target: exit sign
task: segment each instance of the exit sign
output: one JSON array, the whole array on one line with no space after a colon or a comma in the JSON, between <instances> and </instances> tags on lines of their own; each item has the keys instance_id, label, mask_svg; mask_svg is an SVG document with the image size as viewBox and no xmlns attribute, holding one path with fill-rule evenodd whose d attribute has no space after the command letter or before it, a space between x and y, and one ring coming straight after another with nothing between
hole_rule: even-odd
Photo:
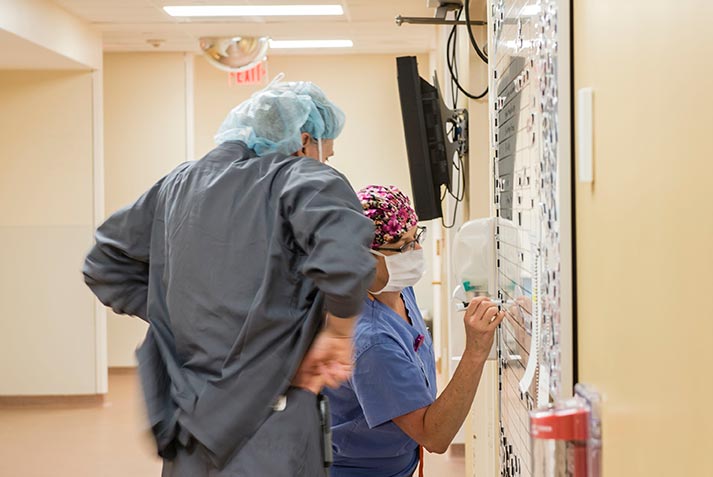
<instances>
[{"instance_id":1,"label":"exit sign","mask_svg":"<svg viewBox=\"0 0 713 477\"><path fill-rule=\"evenodd\" d=\"M238 72L230 72L229 81L231 85L254 85L262 83L267 76L267 60L264 60L249 69Z\"/></svg>"}]
</instances>

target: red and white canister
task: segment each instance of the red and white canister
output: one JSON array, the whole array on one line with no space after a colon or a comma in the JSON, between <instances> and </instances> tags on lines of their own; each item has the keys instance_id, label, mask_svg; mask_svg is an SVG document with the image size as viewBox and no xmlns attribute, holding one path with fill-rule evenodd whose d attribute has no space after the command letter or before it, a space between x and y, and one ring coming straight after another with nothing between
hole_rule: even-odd
<instances>
[{"instance_id":1,"label":"red and white canister","mask_svg":"<svg viewBox=\"0 0 713 477\"><path fill-rule=\"evenodd\" d=\"M588 450L590 411L587 405L577 398L549 407L535 410L530 413L530 431L532 442L532 477L588 477Z\"/></svg>"}]
</instances>

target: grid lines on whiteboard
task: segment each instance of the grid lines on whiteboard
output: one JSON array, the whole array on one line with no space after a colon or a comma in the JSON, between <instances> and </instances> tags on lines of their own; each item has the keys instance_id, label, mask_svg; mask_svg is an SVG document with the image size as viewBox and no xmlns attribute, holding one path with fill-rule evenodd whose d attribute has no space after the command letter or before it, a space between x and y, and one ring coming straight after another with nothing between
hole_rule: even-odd
<instances>
[{"instance_id":1,"label":"grid lines on whiteboard","mask_svg":"<svg viewBox=\"0 0 713 477\"><path fill-rule=\"evenodd\" d=\"M532 475L528 412L556 396L559 383L559 231L557 193L557 137L557 0L495 0L490 2L490 18L489 30L491 89L490 101L494 175L494 202L497 218L496 237L497 297L508 302L503 307L507 314L498 334L500 437L501 475L505 477L527 477Z\"/></svg>"}]
</instances>

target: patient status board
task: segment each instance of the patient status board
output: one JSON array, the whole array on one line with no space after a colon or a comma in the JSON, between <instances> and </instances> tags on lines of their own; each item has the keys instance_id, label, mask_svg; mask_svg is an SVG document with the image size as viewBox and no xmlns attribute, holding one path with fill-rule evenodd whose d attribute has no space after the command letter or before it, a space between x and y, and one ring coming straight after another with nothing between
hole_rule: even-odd
<instances>
[{"instance_id":1,"label":"patient status board","mask_svg":"<svg viewBox=\"0 0 713 477\"><path fill-rule=\"evenodd\" d=\"M531 476L531 458L528 411L551 403L558 396L571 395L573 386L572 317L571 137L570 132L569 3L558 0L491 0L488 4L491 148L494 184L492 201L497 219L495 235L498 298L502 298L507 315L498 334L500 475L507 477Z\"/></svg>"}]
</instances>

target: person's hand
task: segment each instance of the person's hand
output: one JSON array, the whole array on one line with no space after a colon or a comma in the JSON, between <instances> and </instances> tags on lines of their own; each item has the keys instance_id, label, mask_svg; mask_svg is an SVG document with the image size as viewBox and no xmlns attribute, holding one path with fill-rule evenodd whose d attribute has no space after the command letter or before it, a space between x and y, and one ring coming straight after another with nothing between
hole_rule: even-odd
<instances>
[{"instance_id":1,"label":"person's hand","mask_svg":"<svg viewBox=\"0 0 713 477\"><path fill-rule=\"evenodd\" d=\"M471 301L465 312L464 321L466 333L466 353L470 354L478 359L485 360L488 356L493 345L495 331L500 323L505 317L505 311L498 312L497 306L491 302L488 297L477 297Z\"/></svg>"},{"instance_id":2,"label":"person's hand","mask_svg":"<svg viewBox=\"0 0 713 477\"><path fill-rule=\"evenodd\" d=\"M353 348L351 336L344 336L336 333L328 327L320 333L305 356L291 384L318 394L325 385L331 388L337 388L351 376L353 364L352 359Z\"/></svg>"}]
</instances>

